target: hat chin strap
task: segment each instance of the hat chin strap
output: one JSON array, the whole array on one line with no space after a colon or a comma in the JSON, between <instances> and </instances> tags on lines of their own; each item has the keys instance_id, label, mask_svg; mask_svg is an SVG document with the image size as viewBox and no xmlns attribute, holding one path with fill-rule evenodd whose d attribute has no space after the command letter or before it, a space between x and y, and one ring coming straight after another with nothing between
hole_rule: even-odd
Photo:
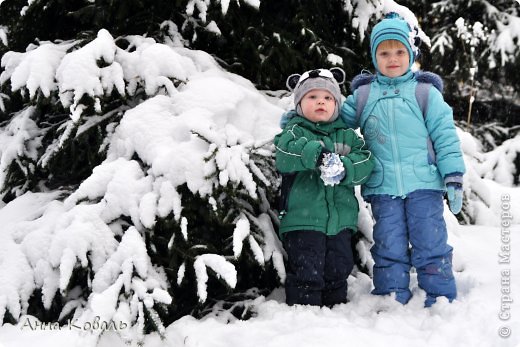
<instances>
[{"instance_id":1,"label":"hat chin strap","mask_svg":"<svg viewBox=\"0 0 520 347\"><path fill-rule=\"evenodd\" d=\"M339 104L337 101L335 104L335 109L333 114L329 120L329 123L331 123L338 119L339 115Z\"/></svg>"},{"instance_id":2,"label":"hat chin strap","mask_svg":"<svg viewBox=\"0 0 520 347\"><path fill-rule=\"evenodd\" d=\"M302 110L300 105L299 103L296 107L296 113L302 117L304 117L303 111Z\"/></svg>"}]
</instances>

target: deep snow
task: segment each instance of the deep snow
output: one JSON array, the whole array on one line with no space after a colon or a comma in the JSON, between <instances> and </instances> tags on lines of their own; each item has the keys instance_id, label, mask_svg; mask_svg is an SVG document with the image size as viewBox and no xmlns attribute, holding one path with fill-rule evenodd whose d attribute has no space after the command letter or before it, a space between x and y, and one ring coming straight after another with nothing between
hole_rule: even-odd
<instances>
[{"instance_id":1,"label":"deep snow","mask_svg":"<svg viewBox=\"0 0 520 347\"><path fill-rule=\"evenodd\" d=\"M520 257L514 253L520 250L520 224L510 228L510 242L502 240L502 228L477 226L455 226L451 225L450 242L454 247L454 266L459 293L458 299L452 303L442 300L429 309L423 308L424 292L417 288L416 278L412 276L413 299L405 307L388 297L377 297L370 294L371 280L363 272L349 278L349 303L338 306L333 309L297 306L289 307L283 303L284 295L281 287L267 298L261 297L255 300L254 305L257 316L246 321L236 320L225 314L214 314L200 320L187 316L175 322L166 329L166 340L161 340L157 334L146 336L144 346L149 347L221 347L257 347L372 346L452 346L505 346L512 347L520 345L520 308L518 296L520 292ZM7 324L0 328L0 346L11 347L37 346L42 347L96 347L96 337L87 333L65 328L61 331L39 328L32 331L25 316L17 326ZM102 335L97 346L102 347L127 347L115 332L109 332ZM499 254L503 246L510 246L510 264L500 263ZM507 338L499 337L499 329L509 327L512 334ZM509 304L504 292L508 290L514 302ZM499 319L500 313L504 319L508 312L511 318L504 320ZM510 276L504 275L506 270L510 270Z\"/></svg>"}]
</instances>

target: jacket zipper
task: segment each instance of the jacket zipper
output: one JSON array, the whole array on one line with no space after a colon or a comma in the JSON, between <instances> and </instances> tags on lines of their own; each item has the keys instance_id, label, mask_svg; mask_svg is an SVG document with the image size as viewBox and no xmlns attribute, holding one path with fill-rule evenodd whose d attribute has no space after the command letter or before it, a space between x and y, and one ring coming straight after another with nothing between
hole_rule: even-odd
<instances>
[{"instance_id":1,"label":"jacket zipper","mask_svg":"<svg viewBox=\"0 0 520 347\"><path fill-rule=\"evenodd\" d=\"M326 228L326 234L331 235L338 230L339 223L339 212L337 208L334 203L335 187L325 187L326 200L327 202L328 216Z\"/></svg>"},{"instance_id":2,"label":"jacket zipper","mask_svg":"<svg viewBox=\"0 0 520 347\"><path fill-rule=\"evenodd\" d=\"M391 121L390 123L392 130L393 137L392 146L394 158L394 165L396 180L398 191L398 196L403 197L404 195L403 190L404 192L402 181L402 177L400 161L400 156L397 143L398 139L396 132L395 119L395 114L394 110L395 110L394 104L395 102L395 98L390 98L390 110L389 114L391 115Z\"/></svg>"},{"instance_id":3,"label":"jacket zipper","mask_svg":"<svg viewBox=\"0 0 520 347\"><path fill-rule=\"evenodd\" d=\"M326 232L325 230L326 235L331 235L337 228L337 223L332 223L338 221L338 212L335 206L334 201L334 193L335 187L325 186L325 199L327 206L327 210L328 216L326 224ZM328 150L334 151L334 144L332 140L327 136L321 139L324 142L325 146Z\"/></svg>"}]
</instances>

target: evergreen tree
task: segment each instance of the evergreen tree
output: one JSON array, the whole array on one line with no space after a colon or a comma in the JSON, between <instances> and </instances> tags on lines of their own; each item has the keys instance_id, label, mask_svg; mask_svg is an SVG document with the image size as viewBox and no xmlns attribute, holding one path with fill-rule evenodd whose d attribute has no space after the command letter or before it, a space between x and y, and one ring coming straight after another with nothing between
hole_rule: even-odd
<instances>
[{"instance_id":1,"label":"evergreen tree","mask_svg":"<svg viewBox=\"0 0 520 347\"><path fill-rule=\"evenodd\" d=\"M511 91L518 90L518 72L520 68L518 64L519 48L514 43L520 37L520 30L515 29L520 21L518 13L518 4L514 2L500 1L492 3L484 1L439 1L432 3L424 27L432 39L432 55L426 58L426 65L434 71L438 72L445 78L447 90L445 94L449 103L455 108L455 115L460 119L468 120L468 113L473 115L472 120L481 123L498 119L511 126L515 123L510 116L518 107L515 103L516 93Z\"/></svg>"},{"instance_id":2,"label":"evergreen tree","mask_svg":"<svg viewBox=\"0 0 520 347\"><path fill-rule=\"evenodd\" d=\"M66 42L59 40L57 32L42 32L32 44L15 21L5 23L8 46L30 44L25 52L7 51L2 57L1 150L0 183L2 200L11 207L34 196L25 194L55 190L52 211L28 222L31 227L19 247L14 243L5 246L16 250L17 259L27 266L25 274L37 277L7 284L0 295L10 292L19 294L4 301L0 308L1 321L15 322L22 314L29 312L42 320L63 323L70 318L90 323L96 316L106 321L118 319L131 329L133 338L142 339L142 331L163 330L164 325L186 314L197 315L232 293L242 293L256 286L262 294L278 285L284 276L281 249L275 233L276 217L269 204L276 200L277 186L270 144L256 142L230 122L224 128L199 128L182 124L173 133L190 140L190 146L203 154L192 160L196 173L186 174L184 181L170 173L157 174L154 159L142 155L137 148L127 158L114 142L132 142L132 135L148 128L146 122L137 131L121 134L123 120L152 108L160 108L174 100L161 95L173 96L189 88L192 75L210 70L221 71L210 57L182 48L184 41L173 22L148 22L140 24L166 45L140 35L121 35L116 39L104 28L92 36L91 29L115 18L113 29L124 32L130 25L111 8L120 4L112 2L95 6L107 6L107 14L87 30L68 33ZM247 98L258 98L249 84L232 83L246 103L256 104ZM173 152L167 161L179 171L186 158ZM72 19L83 23L90 4L86 4ZM24 21L40 19L30 7L25 12ZM42 242L48 254L41 254L29 245ZM1 10L10 9L13 3L3 1ZM185 4L177 15L187 19ZM119 181L128 186L128 190L118 188ZM127 4L139 6L147 13L142 2ZM24 281L33 285L21 290ZM161 111L172 116L170 107Z\"/></svg>"},{"instance_id":3,"label":"evergreen tree","mask_svg":"<svg viewBox=\"0 0 520 347\"><path fill-rule=\"evenodd\" d=\"M361 48L362 43L349 24L352 20L343 0L337 0L324 2L292 0L288 1L262 0L258 9L236 1L232 1L225 15L217 8L209 6L205 20L188 20L183 24L179 24L184 30L185 37L191 38L190 43L192 47L210 52L218 57L227 69L251 80L261 89L286 89L285 80L290 73L305 71L318 66L326 67L339 66L346 70L347 76L352 77L368 66L367 49ZM219 31L207 30L207 23L213 21Z\"/></svg>"}]
</instances>

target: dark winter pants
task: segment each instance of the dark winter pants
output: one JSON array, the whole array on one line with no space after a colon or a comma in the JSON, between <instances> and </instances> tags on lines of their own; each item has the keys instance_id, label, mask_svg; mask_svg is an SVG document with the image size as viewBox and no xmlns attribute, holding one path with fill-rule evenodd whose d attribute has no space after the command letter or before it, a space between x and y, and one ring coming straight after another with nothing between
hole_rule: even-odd
<instances>
[{"instance_id":1,"label":"dark winter pants","mask_svg":"<svg viewBox=\"0 0 520 347\"><path fill-rule=\"evenodd\" d=\"M353 256L351 246L351 231L347 229L334 236L326 236L323 232L313 231L292 231L284 234L284 246L288 256L286 283L285 281L286 301L288 305L303 304L321 306L330 306L347 302L347 278L353 268Z\"/></svg>"},{"instance_id":2,"label":"dark winter pants","mask_svg":"<svg viewBox=\"0 0 520 347\"><path fill-rule=\"evenodd\" d=\"M413 265L417 271L419 287L426 291L427 295L425 306L431 306L438 296L446 296L451 302L456 296L456 286L452 270L452 247L447 244L447 231L443 216L443 195L442 191L426 190L418 190L411 193L404 199L398 197L394 198L387 195L377 195L370 198L373 214L376 222L373 233L374 245L371 250L375 263L373 272L375 288L373 294L383 295L396 292L396 300L404 304L412 297L409 289L410 269ZM411 252L408 248L411 243Z\"/></svg>"}]
</instances>

